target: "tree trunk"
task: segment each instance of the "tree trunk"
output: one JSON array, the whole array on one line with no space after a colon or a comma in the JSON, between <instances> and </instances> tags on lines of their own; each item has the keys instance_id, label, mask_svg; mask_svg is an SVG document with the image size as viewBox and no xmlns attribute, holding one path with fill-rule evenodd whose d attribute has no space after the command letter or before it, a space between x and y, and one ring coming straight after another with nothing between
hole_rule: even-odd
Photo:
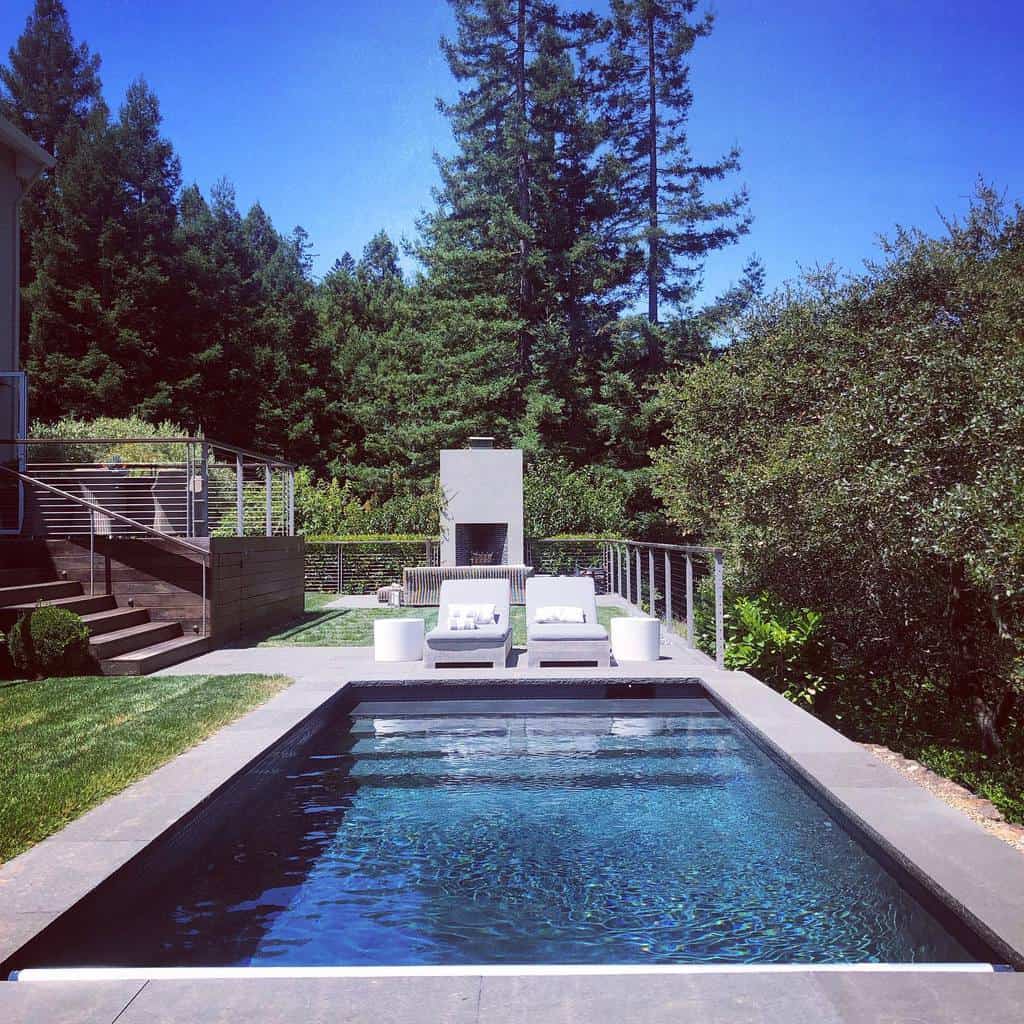
<instances>
[{"instance_id":1,"label":"tree trunk","mask_svg":"<svg viewBox=\"0 0 1024 1024\"><path fill-rule=\"evenodd\" d=\"M652 5L647 14L648 70L649 116L648 135L649 159L648 204L649 236L648 245L648 316L651 323L658 323L658 282L659 278L658 227L658 189L657 166L658 152L656 75L655 68L655 13Z\"/></svg>"},{"instance_id":2,"label":"tree trunk","mask_svg":"<svg viewBox=\"0 0 1024 1024\"><path fill-rule=\"evenodd\" d=\"M518 0L516 52L516 100L520 123L517 158L517 213L524 226L529 223L529 186L526 145L527 106L525 62L527 0ZM530 301L530 286L528 274L528 245L526 237L522 236L519 241L519 297L520 315L525 317ZM519 357L520 369L525 378L529 371L530 353L530 339L528 330L525 326L520 330L519 345Z\"/></svg>"},{"instance_id":3,"label":"tree trunk","mask_svg":"<svg viewBox=\"0 0 1024 1024\"><path fill-rule=\"evenodd\" d=\"M950 692L953 701L969 711L977 728L982 751L987 754L996 754L1002 749L1003 743L999 728L999 709L994 708L986 698L984 682L987 674L972 640L972 611L969 586L963 566L958 564L951 567L949 610L949 630L956 646L956 659L952 669Z\"/></svg>"}]
</instances>

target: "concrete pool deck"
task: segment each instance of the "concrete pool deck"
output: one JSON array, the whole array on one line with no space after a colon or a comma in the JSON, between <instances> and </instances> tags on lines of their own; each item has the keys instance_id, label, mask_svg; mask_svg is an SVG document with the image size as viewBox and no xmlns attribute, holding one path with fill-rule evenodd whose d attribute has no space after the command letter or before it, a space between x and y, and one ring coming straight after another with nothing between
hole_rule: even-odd
<instances>
[{"instance_id":1,"label":"concrete pool deck","mask_svg":"<svg viewBox=\"0 0 1024 1024\"><path fill-rule=\"evenodd\" d=\"M961 913L1017 966L1024 964L1024 858L975 824L747 674L718 670L710 660L670 637L659 662L616 667L425 671L419 664L375 665L364 648L237 648L212 652L167 672L283 672L296 680L293 686L0 868L0 961L7 958L136 855L347 686L357 682L492 683L535 684L605 680L644 682L696 680L809 785L823 794L918 879ZM222 1020L311 1021L631 1021L828 1022L909 1021L1017 1024L1024 1018L1024 973L801 971L782 974L745 969L734 973L562 974L549 967L542 973L385 977L143 979L0 982L0 1020L6 1022L90 1021L98 1024Z\"/></svg>"}]
</instances>

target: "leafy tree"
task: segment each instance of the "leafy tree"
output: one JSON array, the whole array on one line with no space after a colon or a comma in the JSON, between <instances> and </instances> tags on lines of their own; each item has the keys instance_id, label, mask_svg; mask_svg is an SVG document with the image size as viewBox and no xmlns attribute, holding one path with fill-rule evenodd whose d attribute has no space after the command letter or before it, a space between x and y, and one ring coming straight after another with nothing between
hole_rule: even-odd
<instances>
[{"instance_id":1,"label":"leafy tree","mask_svg":"<svg viewBox=\"0 0 1024 1024\"><path fill-rule=\"evenodd\" d=\"M611 0L613 34L605 66L604 90L607 119L620 169L618 187L623 206L622 221L627 230L646 242L647 260L643 275L650 323L658 323L661 298L673 306L687 305L697 292L704 256L736 241L749 230L748 199L745 188L715 201L706 196L707 185L724 180L739 168L739 150L735 147L713 164L696 161L689 148L687 124L693 101L687 58L697 41L711 34L715 18L710 12L692 21L698 0Z\"/></svg>"},{"instance_id":2,"label":"leafy tree","mask_svg":"<svg viewBox=\"0 0 1024 1024\"><path fill-rule=\"evenodd\" d=\"M1024 601L1024 305L1019 284L1024 266L1024 210L1006 213L996 195L984 186L965 221L950 221L945 238L902 229L884 246L884 260L848 282L822 272L762 305L728 353L665 386L664 398L673 415L668 443L655 457L656 489L678 529L728 545L733 586L745 594L765 592L789 606L820 610L839 659L852 672L846 691L831 696L870 717L872 702L931 708L931 727L944 729L968 716L986 749L997 750L1019 717Z\"/></svg>"}]
</instances>

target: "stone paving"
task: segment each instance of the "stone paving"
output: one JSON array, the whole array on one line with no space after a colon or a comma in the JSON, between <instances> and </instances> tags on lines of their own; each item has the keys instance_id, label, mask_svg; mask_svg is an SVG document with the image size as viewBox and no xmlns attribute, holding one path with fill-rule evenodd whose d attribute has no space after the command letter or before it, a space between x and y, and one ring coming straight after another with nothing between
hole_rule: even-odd
<instances>
[{"instance_id":1,"label":"stone paving","mask_svg":"<svg viewBox=\"0 0 1024 1024\"><path fill-rule=\"evenodd\" d=\"M606 669L527 669L517 664L503 671L448 669L425 671L420 664L377 666L364 648L240 648L210 652L169 672L286 672L296 684L0 869L0 960L12 953L349 683L367 681L526 683L548 681L700 679L710 694L812 787L827 795L866 833L960 911L1017 966L1024 965L1024 858L943 802L746 674L718 670L710 660L667 637L659 662ZM214 979L0 982L0 1022L92 1021L98 1024L185 1021L509 1022L674 1021L785 1022L897 1022L1017 1024L1024 1018L1024 973L800 971L784 974L750 971L709 974L558 974L558 968L541 973L397 977Z\"/></svg>"}]
</instances>

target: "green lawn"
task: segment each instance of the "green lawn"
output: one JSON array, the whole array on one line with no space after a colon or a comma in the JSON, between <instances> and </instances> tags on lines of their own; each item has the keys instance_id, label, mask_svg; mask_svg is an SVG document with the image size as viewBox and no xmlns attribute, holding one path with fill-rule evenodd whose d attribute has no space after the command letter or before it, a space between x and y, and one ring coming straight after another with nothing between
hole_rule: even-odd
<instances>
[{"instance_id":1,"label":"green lawn","mask_svg":"<svg viewBox=\"0 0 1024 1024\"><path fill-rule=\"evenodd\" d=\"M78 677L23 682L0 687L0 762L3 766L3 781L0 790L0 862L10 858L63 827L72 820L281 690L290 682L284 677L240 675L137 678L127 677Z\"/></svg>"},{"instance_id":2,"label":"green lawn","mask_svg":"<svg viewBox=\"0 0 1024 1024\"><path fill-rule=\"evenodd\" d=\"M422 617L427 631L437 624L437 609L433 607L391 608L385 606L363 609L327 609L323 606L337 595L310 594L306 596L306 614L302 620L263 641L264 646L371 646L373 642L373 620L386 617ZM512 606L511 619L513 631L513 644L524 647L526 643L525 609L521 606ZM623 614L615 608L598 607L598 620L607 627L611 619Z\"/></svg>"}]
</instances>

